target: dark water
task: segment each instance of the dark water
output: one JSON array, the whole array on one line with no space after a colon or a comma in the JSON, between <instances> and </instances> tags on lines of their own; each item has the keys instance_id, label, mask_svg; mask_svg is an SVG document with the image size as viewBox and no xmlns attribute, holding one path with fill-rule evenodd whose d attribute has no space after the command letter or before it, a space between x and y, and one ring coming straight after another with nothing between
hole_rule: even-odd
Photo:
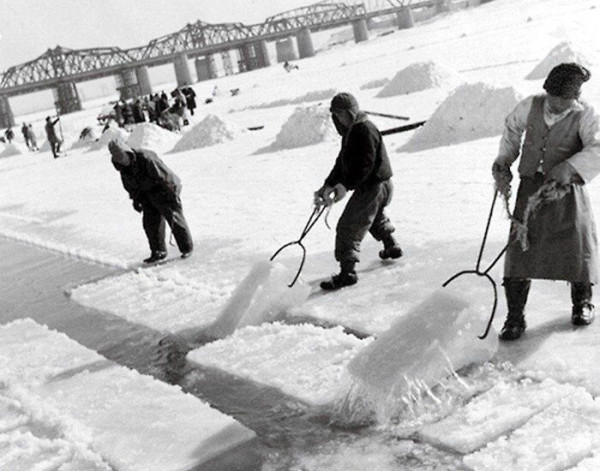
<instances>
[{"instance_id":1,"label":"dark water","mask_svg":"<svg viewBox=\"0 0 600 471\"><path fill-rule=\"evenodd\" d=\"M355 463L344 462L343 450L354 449L377 455L382 449L388 451L389 459L372 469L379 471L398 469L408 470L461 469L459 457L411 440L410 434L399 434L389 429L374 426L350 429L330 425L329 411L312 409L292 397L287 396L277 389L247 381L217 370L199 368L188 363L185 357L188 351L207 341L200 332L176 336L165 334L109 314L84 307L70 300L68 294L69 289L102 277L118 275L121 271L75 259L18 242L0 238L0 322L5 323L15 319L28 317L63 333L88 348L96 351L110 360L172 384L176 384L226 414L231 416L258 434L255 441L196 469L213 471L226 470L320 470L363 469ZM326 456L326 462L314 464Z\"/></svg>"}]
</instances>

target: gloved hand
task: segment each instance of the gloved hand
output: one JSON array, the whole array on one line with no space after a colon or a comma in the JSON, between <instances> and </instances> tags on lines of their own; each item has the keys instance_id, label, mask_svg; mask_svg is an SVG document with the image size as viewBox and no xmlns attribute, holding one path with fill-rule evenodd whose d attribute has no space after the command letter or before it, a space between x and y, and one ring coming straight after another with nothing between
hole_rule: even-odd
<instances>
[{"instance_id":1,"label":"gloved hand","mask_svg":"<svg viewBox=\"0 0 600 471\"><path fill-rule=\"evenodd\" d=\"M333 205L332 204L339 201L345 197L347 191L343 184L339 183L332 187L326 184L314 193L314 203L317 207L322 205L327 206Z\"/></svg>"},{"instance_id":2,"label":"gloved hand","mask_svg":"<svg viewBox=\"0 0 600 471\"><path fill-rule=\"evenodd\" d=\"M546 175L545 178L545 182L552 181L556 181L559 185L566 186L576 182L581 183L583 182L581 178L575 169L572 165L565 161L553 167Z\"/></svg>"},{"instance_id":3,"label":"gloved hand","mask_svg":"<svg viewBox=\"0 0 600 471\"><path fill-rule=\"evenodd\" d=\"M511 183L513 176L509 166L505 164L501 163L496 160L492 167L492 174L495 181L496 189L498 192L506 197L510 197L511 189Z\"/></svg>"},{"instance_id":4,"label":"gloved hand","mask_svg":"<svg viewBox=\"0 0 600 471\"><path fill-rule=\"evenodd\" d=\"M334 186L334 196L333 201L334 203L339 201L343 199L346 195L347 191L346 187L343 184L339 183Z\"/></svg>"},{"instance_id":5,"label":"gloved hand","mask_svg":"<svg viewBox=\"0 0 600 471\"><path fill-rule=\"evenodd\" d=\"M140 213L143 211L143 207L141 202L134 200L132 204L135 211Z\"/></svg>"}]
</instances>

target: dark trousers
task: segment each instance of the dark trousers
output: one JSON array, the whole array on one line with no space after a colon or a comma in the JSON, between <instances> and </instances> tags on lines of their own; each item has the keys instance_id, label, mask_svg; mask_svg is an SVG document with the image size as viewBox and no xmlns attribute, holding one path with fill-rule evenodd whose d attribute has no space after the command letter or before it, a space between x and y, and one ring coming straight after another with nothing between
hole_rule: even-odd
<instances>
[{"instance_id":1,"label":"dark trousers","mask_svg":"<svg viewBox=\"0 0 600 471\"><path fill-rule=\"evenodd\" d=\"M385 214L384 209L392 199L393 193L393 185L390 179L380 183L358 187L351 196L338 222L336 230L335 259L341 263L347 262L352 263L358 262L361 243L368 231L376 240L381 241L391 234L395 229Z\"/></svg>"},{"instance_id":2,"label":"dark trousers","mask_svg":"<svg viewBox=\"0 0 600 471\"><path fill-rule=\"evenodd\" d=\"M51 140L49 141L52 153L55 158L59 155L62 141L58 140Z\"/></svg>"},{"instance_id":3,"label":"dark trousers","mask_svg":"<svg viewBox=\"0 0 600 471\"><path fill-rule=\"evenodd\" d=\"M167 252L165 237L165 221L171 229L179 249L182 253L191 251L193 248L193 240L186 220L183 213L181 201L178 195L162 193L146 193L141 200L143 208L143 226L152 252L162 251Z\"/></svg>"}]
</instances>

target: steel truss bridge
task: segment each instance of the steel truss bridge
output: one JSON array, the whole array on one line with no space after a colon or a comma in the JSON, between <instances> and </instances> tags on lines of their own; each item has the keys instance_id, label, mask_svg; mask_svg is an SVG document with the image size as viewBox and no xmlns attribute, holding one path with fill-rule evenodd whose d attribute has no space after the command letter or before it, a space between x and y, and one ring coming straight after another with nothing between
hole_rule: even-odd
<instances>
[{"instance_id":1,"label":"steel truss bridge","mask_svg":"<svg viewBox=\"0 0 600 471\"><path fill-rule=\"evenodd\" d=\"M250 44L289 37L304 30L314 31L326 29L361 20L393 13L406 8L415 9L439 5L445 0L389 0L339 1L327 0L269 17L262 24L246 25L239 23L229 23L211 24L201 21L189 24L177 32L154 39L144 46L122 49L117 47L82 49L75 50L57 46L31 61L8 68L0 77L0 96L12 96L58 86L67 82L72 83L115 75L126 69L144 66L154 66L172 62L178 56L185 54L190 58L225 52Z\"/></svg>"}]
</instances>

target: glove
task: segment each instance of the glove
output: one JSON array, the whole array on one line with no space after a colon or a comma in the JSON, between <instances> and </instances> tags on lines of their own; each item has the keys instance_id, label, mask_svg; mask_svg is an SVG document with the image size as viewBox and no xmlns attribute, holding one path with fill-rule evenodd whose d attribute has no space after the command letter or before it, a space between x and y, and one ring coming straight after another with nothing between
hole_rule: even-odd
<instances>
[{"instance_id":1,"label":"glove","mask_svg":"<svg viewBox=\"0 0 600 471\"><path fill-rule=\"evenodd\" d=\"M134 200L132 205L135 211L140 213L143 211L143 207L141 202Z\"/></svg>"},{"instance_id":2,"label":"glove","mask_svg":"<svg viewBox=\"0 0 600 471\"><path fill-rule=\"evenodd\" d=\"M495 181L496 190L501 194L506 197L510 197L511 191L511 182L513 177L512 173L507 165L495 161L492 167L492 174Z\"/></svg>"},{"instance_id":3,"label":"glove","mask_svg":"<svg viewBox=\"0 0 600 471\"><path fill-rule=\"evenodd\" d=\"M339 201L343 199L346 195L347 191L346 187L343 184L339 183L334 186L334 203Z\"/></svg>"},{"instance_id":4,"label":"glove","mask_svg":"<svg viewBox=\"0 0 600 471\"><path fill-rule=\"evenodd\" d=\"M572 165L565 161L559 164L552 168L550 172L546 175L545 180L546 182L550 181L554 181L558 184L563 186L567 186L573 183L577 182L579 183L583 181L575 169Z\"/></svg>"},{"instance_id":5,"label":"glove","mask_svg":"<svg viewBox=\"0 0 600 471\"><path fill-rule=\"evenodd\" d=\"M332 204L339 201L345 197L347 191L343 184L339 183L332 187L326 184L314 193L314 203L317 207L322 205L327 206L333 205Z\"/></svg>"}]
</instances>

